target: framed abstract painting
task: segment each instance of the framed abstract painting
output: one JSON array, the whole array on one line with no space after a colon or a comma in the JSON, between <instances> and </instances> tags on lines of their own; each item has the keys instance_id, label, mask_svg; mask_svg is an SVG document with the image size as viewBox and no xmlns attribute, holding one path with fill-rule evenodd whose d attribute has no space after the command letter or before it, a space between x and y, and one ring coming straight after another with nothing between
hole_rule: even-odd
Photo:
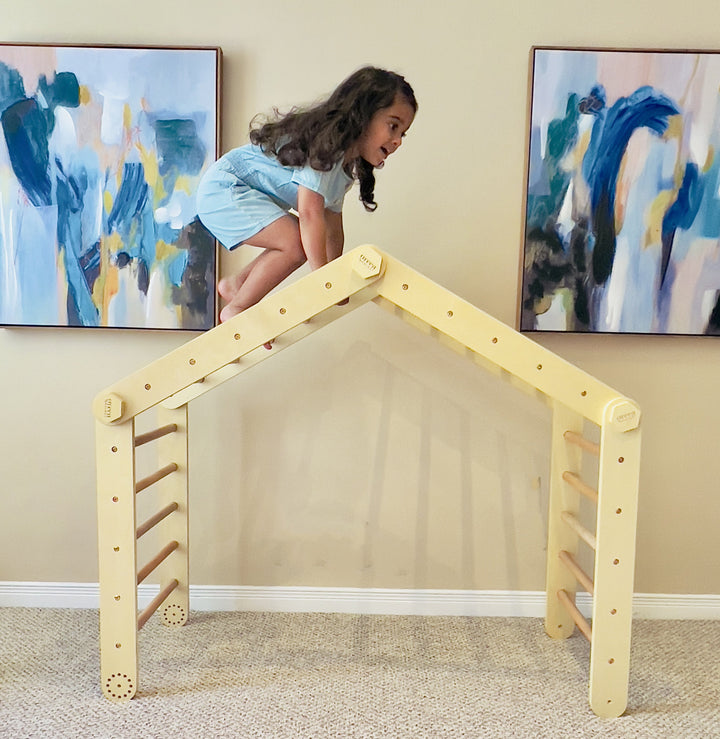
<instances>
[{"instance_id":1,"label":"framed abstract painting","mask_svg":"<svg viewBox=\"0 0 720 739\"><path fill-rule=\"evenodd\" d=\"M219 152L219 48L185 48L0 44L0 324L7 326L65 326L203 330L215 325L216 243L196 218L194 195L199 178Z\"/></svg>"},{"instance_id":2,"label":"framed abstract painting","mask_svg":"<svg viewBox=\"0 0 720 739\"><path fill-rule=\"evenodd\" d=\"M542 331L698 335L720 335L720 53L705 51L660 51L540 48L532 49L530 120L519 325L521 331Z\"/></svg>"}]
</instances>

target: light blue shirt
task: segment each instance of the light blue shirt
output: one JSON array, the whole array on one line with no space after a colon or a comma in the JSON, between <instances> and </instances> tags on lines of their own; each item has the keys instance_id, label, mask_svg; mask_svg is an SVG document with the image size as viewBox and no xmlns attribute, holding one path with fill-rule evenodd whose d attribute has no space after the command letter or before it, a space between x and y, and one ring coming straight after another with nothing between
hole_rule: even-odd
<instances>
[{"instance_id":1,"label":"light blue shirt","mask_svg":"<svg viewBox=\"0 0 720 739\"><path fill-rule=\"evenodd\" d=\"M316 170L309 165L299 168L282 165L275 156L264 153L259 146L249 144L231 150L220 159L230 166L239 179L252 188L264 193L281 207L297 209L298 187L301 185L323 196L326 208L336 212L341 212L345 195L353 183L353 179L344 172L342 160L338 161L331 170L324 172Z\"/></svg>"}]
</instances>

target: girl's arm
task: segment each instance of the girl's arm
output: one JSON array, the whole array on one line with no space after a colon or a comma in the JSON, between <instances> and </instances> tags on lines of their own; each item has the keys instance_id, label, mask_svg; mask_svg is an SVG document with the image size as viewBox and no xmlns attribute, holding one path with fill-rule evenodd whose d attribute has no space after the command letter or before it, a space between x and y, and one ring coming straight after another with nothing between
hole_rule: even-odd
<instances>
[{"instance_id":1,"label":"girl's arm","mask_svg":"<svg viewBox=\"0 0 720 739\"><path fill-rule=\"evenodd\" d=\"M342 212L337 212L326 209L325 214L327 236L326 237L326 251L328 261L331 261L342 255L344 243L344 237Z\"/></svg>"},{"instance_id":2,"label":"girl's arm","mask_svg":"<svg viewBox=\"0 0 720 739\"><path fill-rule=\"evenodd\" d=\"M327 229L325 215L324 199L322 195L300 185L298 191L298 210L300 234L303 248L312 271L328 263L327 248Z\"/></svg>"}]
</instances>

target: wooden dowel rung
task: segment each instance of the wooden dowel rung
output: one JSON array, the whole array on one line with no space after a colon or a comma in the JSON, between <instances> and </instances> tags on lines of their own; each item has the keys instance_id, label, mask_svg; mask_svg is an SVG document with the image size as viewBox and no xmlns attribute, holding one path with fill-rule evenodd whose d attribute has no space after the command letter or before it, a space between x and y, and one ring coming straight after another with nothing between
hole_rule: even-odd
<instances>
[{"instance_id":1,"label":"wooden dowel rung","mask_svg":"<svg viewBox=\"0 0 720 739\"><path fill-rule=\"evenodd\" d=\"M148 605L141 613L138 618L138 630L142 629L145 624L170 594L178 587L179 583L177 579L173 579L168 584Z\"/></svg>"},{"instance_id":2,"label":"wooden dowel rung","mask_svg":"<svg viewBox=\"0 0 720 739\"><path fill-rule=\"evenodd\" d=\"M138 481L135 488L136 493L138 493L154 484L178 469L178 465L175 463L171 463L154 473Z\"/></svg>"},{"instance_id":3,"label":"wooden dowel rung","mask_svg":"<svg viewBox=\"0 0 720 739\"><path fill-rule=\"evenodd\" d=\"M600 453L600 448L599 444L589 441L579 433L568 430L564 432L563 436L567 442L578 446L598 457Z\"/></svg>"},{"instance_id":4,"label":"wooden dowel rung","mask_svg":"<svg viewBox=\"0 0 720 739\"><path fill-rule=\"evenodd\" d=\"M598 500L598 492L587 484L577 475L569 471L564 471L562 475L563 480L567 482L580 493L592 501L597 504Z\"/></svg>"},{"instance_id":5,"label":"wooden dowel rung","mask_svg":"<svg viewBox=\"0 0 720 739\"><path fill-rule=\"evenodd\" d=\"M138 527L136 534L137 540L150 530L161 521L172 513L177 510L179 506L177 502L173 502L151 517Z\"/></svg>"},{"instance_id":6,"label":"wooden dowel rung","mask_svg":"<svg viewBox=\"0 0 720 739\"><path fill-rule=\"evenodd\" d=\"M178 428L177 424L172 423L158 428L149 432L141 434L135 437L135 446L137 447L172 433L176 432Z\"/></svg>"},{"instance_id":7,"label":"wooden dowel rung","mask_svg":"<svg viewBox=\"0 0 720 739\"><path fill-rule=\"evenodd\" d=\"M137 573L137 583L138 585L143 582L145 578L159 566L180 544L176 541L172 541L167 545Z\"/></svg>"},{"instance_id":8,"label":"wooden dowel rung","mask_svg":"<svg viewBox=\"0 0 720 739\"><path fill-rule=\"evenodd\" d=\"M588 641L592 641L592 630L590 624L584 617L579 610L566 591L561 589L557 593L558 598L570 615L578 628Z\"/></svg>"},{"instance_id":9,"label":"wooden dowel rung","mask_svg":"<svg viewBox=\"0 0 720 739\"><path fill-rule=\"evenodd\" d=\"M581 524L575 516L567 511L563 511L561 514L561 519L589 546L594 550L596 549L596 537L585 527Z\"/></svg>"},{"instance_id":10,"label":"wooden dowel rung","mask_svg":"<svg viewBox=\"0 0 720 739\"><path fill-rule=\"evenodd\" d=\"M594 595L594 584L592 580L579 565L572 555L565 550L561 550L559 554L560 559L575 577L576 579L590 595Z\"/></svg>"}]
</instances>

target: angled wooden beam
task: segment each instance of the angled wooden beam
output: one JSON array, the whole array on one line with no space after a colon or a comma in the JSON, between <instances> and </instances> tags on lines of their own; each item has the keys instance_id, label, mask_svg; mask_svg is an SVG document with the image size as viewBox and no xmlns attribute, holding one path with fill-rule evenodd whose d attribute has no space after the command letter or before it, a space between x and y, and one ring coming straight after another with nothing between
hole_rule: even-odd
<instances>
[{"instance_id":1,"label":"angled wooden beam","mask_svg":"<svg viewBox=\"0 0 720 739\"><path fill-rule=\"evenodd\" d=\"M615 390L497 319L438 285L414 270L387 255L383 255L385 271L379 286L379 297L385 299L463 345L544 394L560 402L573 411L599 425L604 421L606 407L613 405L613 424L622 431L638 428L641 410L631 400L624 398Z\"/></svg>"},{"instance_id":2,"label":"angled wooden beam","mask_svg":"<svg viewBox=\"0 0 720 739\"><path fill-rule=\"evenodd\" d=\"M291 330L311 320L328 309L364 290L368 290L381 276L384 266L383 255L373 247L363 245L322 268L303 277L282 290L267 296L257 304L120 381L98 394L93 402L93 412L99 422L109 425L122 423L186 388L201 381ZM354 309L360 303L350 303L348 310Z\"/></svg>"}]
</instances>

